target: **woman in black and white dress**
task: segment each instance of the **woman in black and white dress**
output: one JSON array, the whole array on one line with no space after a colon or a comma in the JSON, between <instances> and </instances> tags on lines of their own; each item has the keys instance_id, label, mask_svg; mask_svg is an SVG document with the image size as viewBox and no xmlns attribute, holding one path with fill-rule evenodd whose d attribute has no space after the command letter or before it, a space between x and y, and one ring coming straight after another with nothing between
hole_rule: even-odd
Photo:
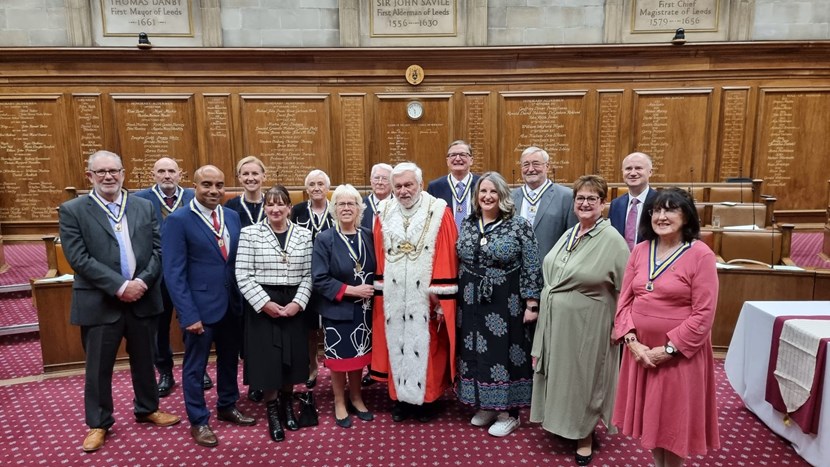
<instances>
[{"instance_id":1,"label":"woman in black and white dress","mask_svg":"<svg viewBox=\"0 0 830 467\"><path fill-rule=\"evenodd\" d=\"M291 396L293 385L303 382L307 378L308 360L306 330L303 315L311 294L311 267L312 247L311 232L289 221L289 214L291 206L289 194L285 187L278 185L267 191L264 199L266 217L265 221L243 228L240 238L236 263L236 276L239 288L246 301L245 320L245 352L244 371L252 389L263 390L267 407L269 434L274 441L281 441L284 437L283 424L291 431L299 428L293 412Z\"/></svg>"},{"instance_id":2,"label":"woman in black and white dress","mask_svg":"<svg viewBox=\"0 0 830 467\"><path fill-rule=\"evenodd\" d=\"M320 312L324 331L325 365L331 370L336 424L344 429L351 426L350 412L355 412L360 420L369 421L375 417L366 407L361 396L361 381L362 371L371 361L372 326L371 302L374 292L373 282L376 263L371 232L360 227L361 219L365 207L358 191L352 185L341 185L333 193L330 208L335 220L335 227L322 232L315 239L312 266L313 290L320 298ZM345 387L348 375L349 399L345 398Z\"/></svg>"},{"instance_id":3,"label":"woman in black and white dress","mask_svg":"<svg viewBox=\"0 0 830 467\"><path fill-rule=\"evenodd\" d=\"M309 172L305 180L305 186L309 199L294 206L291 210L291 221L311 231L313 241L319 233L332 227L334 223L329 210L328 194L330 190L330 177L320 169L316 169ZM307 388L313 388L316 384L318 372L318 348L323 339L320 318L318 311L319 305L319 297L313 295L307 308L304 319L308 330L308 351L310 363L306 384Z\"/></svg>"}]
</instances>

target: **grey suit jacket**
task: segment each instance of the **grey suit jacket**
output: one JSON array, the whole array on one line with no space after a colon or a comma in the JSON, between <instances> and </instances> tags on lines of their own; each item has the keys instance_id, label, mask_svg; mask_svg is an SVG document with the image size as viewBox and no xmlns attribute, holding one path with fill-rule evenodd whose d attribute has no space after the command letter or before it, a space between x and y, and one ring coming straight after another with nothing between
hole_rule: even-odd
<instances>
[{"instance_id":1,"label":"grey suit jacket","mask_svg":"<svg viewBox=\"0 0 830 467\"><path fill-rule=\"evenodd\" d=\"M75 272L70 320L74 325L98 325L115 323L124 312L133 312L136 316L147 317L162 313L162 305L159 280L161 273L159 229L151 202L136 196L128 196L126 215L130 238L136 262L135 278L141 278L149 288L138 302L124 303L115 296L125 280L120 271L120 256L118 242L105 212L88 196L82 196L61 204L59 212L60 237L67 260Z\"/></svg>"},{"instance_id":2,"label":"grey suit jacket","mask_svg":"<svg viewBox=\"0 0 830 467\"><path fill-rule=\"evenodd\" d=\"M543 194L539 202L533 226L539 249L540 261L545 257L565 231L578 222L573 210L573 195L572 190L555 183ZM512 195L516 208L516 215L520 215L524 199L521 187L513 190Z\"/></svg>"}]
</instances>

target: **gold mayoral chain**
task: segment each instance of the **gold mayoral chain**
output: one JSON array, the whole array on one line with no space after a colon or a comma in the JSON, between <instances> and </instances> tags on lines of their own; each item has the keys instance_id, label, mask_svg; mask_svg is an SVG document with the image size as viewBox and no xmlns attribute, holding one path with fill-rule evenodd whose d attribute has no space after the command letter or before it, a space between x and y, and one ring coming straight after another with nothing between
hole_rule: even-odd
<instances>
[{"instance_id":1,"label":"gold mayoral chain","mask_svg":"<svg viewBox=\"0 0 830 467\"><path fill-rule=\"evenodd\" d=\"M224 215L224 208L220 205L217 206L219 227L218 230L214 227L213 222L199 210L195 203L195 198L190 203L190 208L192 212L196 213L199 217L209 228L214 234L217 239L218 245L221 249L225 244L223 234L225 228Z\"/></svg>"},{"instance_id":2,"label":"gold mayoral chain","mask_svg":"<svg viewBox=\"0 0 830 467\"><path fill-rule=\"evenodd\" d=\"M478 228L481 235L480 245L483 246L487 245L488 241L486 234L491 232L503 222L501 218L498 221L489 223L485 226L483 223L483 218L479 218L478 223Z\"/></svg>"},{"instance_id":3,"label":"gold mayoral chain","mask_svg":"<svg viewBox=\"0 0 830 467\"><path fill-rule=\"evenodd\" d=\"M274 238L279 249L277 253L281 255L282 258L281 263L288 263L288 253L287 248L290 243L294 230L294 224L288 220L287 222L288 227L284 246L280 243L279 238L276 232L268 225L269 229L274 237Z\"/></svg>"},{"instance_id":4,"label":"gold mayoral chain","mask_svg":"<svg viewBox=\"0 0 830 467\"><path fill-rule=\"evenodd\" d=\"M264 194L262 196L257 215L255 220L253 215L249 209L246 203L244 198L245 194L243 192L240 196L240 200L242 207L246 214L251 224L256 224L262 221L264 216Z\"/></svg>"},{"instance_id":5,"label":"gold mayoral chain","mask_svg":"<svg viewBox=\"0 0 830 467\"><path fill-rule=\"evenodd\" d=\"M309 225L311 228L313 234L320 233L327 224L328 226L329 219L327 214L328 212L328 200L326 200L326 206L320 216L320 221L318 222L316 217L312 209L312 204L310 200L307 203L307 207L309 218Z\"/></svg>"},{"instance_id":6,"label":"gold mayoral chain","mask_svg":"<svg viewBox=\"0 0 830 467\"><path fill-rule=\"evenodd\" d=\"M545 180L545 182L535 196L531 196L531 192L527 189L527 185L522 186L523 197L527 202L529 211L535 213L537 210L537 205L541 199L543 194L553 185L549 180Z\"/></svg>"},{"instance_id":7,"label":"gold mayoral chain","mask_svg":"<svg viewBox=\"0 0 830 467\"><path fill-rule=\"evenodd\" d=\"M465 189L461 196L457 196L457 192L456 188L453 184L453 180L454 180L450 174L448 174L447 181L450 187L452 195L455 201L456 207L457 212L462 212L464 203L470 193L471 189L472 174L468 174L465 178L461 183L465 183Z\"/></svg>"},{"instance_id":8,"label":"gold mayoral chain","mask_svg":"<svg viewBox=\"0 0 830 467\"><path fill-rule=\"evenodd\" d=\"M171 213L177 209L182 203L184 189L178 185L175 196L176 200L172 207L168 206L162 193L159 189L157 184L150 189L156 196L159 200L162 207L164 209L169 213Z\"/></svg>"},{"instance_id":9,"label":"gold mayoral chain","mask_svg":"<svg viewBox=\"0 0 830 467\"><path fill-rule=\"evenodd\" d=\"M357 253L351 245L351 243L344 233L343 234L339 225L335 226L338 235L346 246L347 247L350 258L354 261L355 265L354 269L356 273L362 272L365 262L364 247L359 229L356 234L357 242ZM360 262L362 258L364 262Z\"/></svg>"},{"instance_id":10,"label":"gold mayoral chain","mask_svg":"<svg viewBox=\"0 0 830 467\"><path fill-rule=\"evenodd\" d=\"M90 192L90 195L93 199L105 212L108 217L112 220L114 224L113 226L116 232L122 232L122 220L126 210L128 195L128 190L121 188L122 200L118 214L113 214L106 204L97 194L94 190Z\"/></svg>"},{"instance_id":11,"label":"gold mayoral chain","mask_svg":"<svg viewBox=\"0 0 830 467\"><path fill-rule=\"evenodd\" d=\"M662 263L658 267L657 260L657 239L650 241L649 256L649 279L645 286L645 291L652 292L654 289L654 281L664 272L684 253L691 247L691 243L687 242L684 243L679 247Z\"/></svg>"},{"instance_id":12,"label":"gold mayoral chain","mask_svg":"<svg viewBox=\"0 0 830 467\"><path fill-rule=\"evenodd\" d=\"M409 226L409 218L417 214L417 210L422 208L418 205L423 201L423 196L412 208L414 212L409 216L404 215L402 206L398 203L398 211L403 219L404 233L404 239L395 247L394 251L387 251L386 261L392 263L396 262L403 258L409 258L411 261L417 259L423 251L424 243L428 229L431 224L434 213L432 209L432 205L435 201L434 197L426 208L426 218L422 226L421 231L415 244L411 243L407 237L408 233L407 230ZM393 245L395 241L393 238Z\"/></svg>"}]
</instances>

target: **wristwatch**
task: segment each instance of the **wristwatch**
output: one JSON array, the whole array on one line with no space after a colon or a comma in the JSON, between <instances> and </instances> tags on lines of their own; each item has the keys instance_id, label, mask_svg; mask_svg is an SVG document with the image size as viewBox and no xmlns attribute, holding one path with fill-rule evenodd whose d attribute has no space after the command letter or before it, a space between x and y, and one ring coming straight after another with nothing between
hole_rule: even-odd
<instances>
[{"instance_id":1,"label":"wristwatch","mask_svg":"<svg viewBox=\"0 0 830 467\"><path fill-rule=\"evenodd\" d=\"M538 313L539 311L539 306L537 305L531 305L533 306L528 306L529 311L533 313Z\"/></svg>"},{"instance_id":2,"label":"wristwatch","mask_svg":"<svg viewBox=\"0 0 830 467\"><path fill-rule=\"evenodd\" d=\"M668 343L663 347L665 347L665 351L669 356L674 357L678 355L679 355L679 351L670 343Z\"/></svg>"}]
</instances>

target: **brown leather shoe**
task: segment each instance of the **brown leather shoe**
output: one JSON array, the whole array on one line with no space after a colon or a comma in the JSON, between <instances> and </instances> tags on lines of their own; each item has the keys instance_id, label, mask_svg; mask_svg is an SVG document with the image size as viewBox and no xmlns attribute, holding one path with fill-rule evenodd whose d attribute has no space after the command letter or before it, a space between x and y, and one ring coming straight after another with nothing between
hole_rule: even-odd
<instances>
[{"instance_id":1,"label":"brown leather shoe","mask_svg":"<svg viewBox=\"0 0 830 467\"><path fill-rule=\"evenodd\" d=\"M218 440L214 433L208 425L195 425L191 427L190 432L196 443L201 446L208 447L214 447L218 445Z\"/></svg>"},{"instance_id":2,"label":"brown leather shoe","mask_svg":"<svg viewBox=\"0 0 830 467\"><path fill-rule=\"evenodd\" d=\"M151 423L157 426L164 427L174 425L180 422L181 418L178 416L159 411L148 414L136 415L136 421L139 423Z\"/></svg>"},{"instance_id":3,"label":"brown leather shoe","mask_svg":"<svg viewBox=\"0 0 830 467\"><path fill-rule=\"evenodd\" d=\"M105 444L105 440L107 433L107 429L101 428L94 428L90 429L85 438L82 447L84 452L91 452L96 451L101 448Z\"/></svg>"},{"instance_id":4,"label":"brown leather shoe","mask_svg":"<svg viewBox=\"0 0 830 467\"><path fill-rule=\"evenodd\" d=\"M251 426L256 424L256 419L252 417L247 416L240 412L236 407L231 407L233 408L218 411L217 416L218 419L224 421L236 424L242 426Z\"/></svg>"}]
</instances>

